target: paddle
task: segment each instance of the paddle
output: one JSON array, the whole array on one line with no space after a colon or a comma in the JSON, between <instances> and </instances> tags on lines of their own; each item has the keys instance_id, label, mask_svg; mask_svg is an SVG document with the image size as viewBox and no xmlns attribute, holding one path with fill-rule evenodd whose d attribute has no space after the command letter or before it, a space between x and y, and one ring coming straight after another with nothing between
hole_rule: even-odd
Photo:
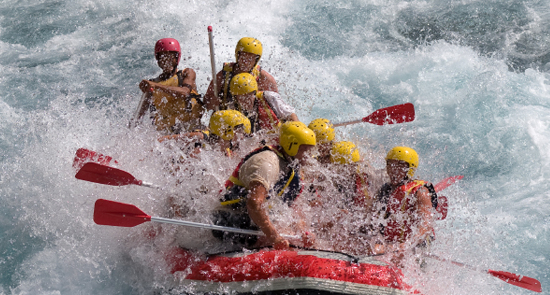
<instances>
[{"instance_id":1,"label":"paddle","mask_svg":"<svg viewBox=\"0 0 550 295\"><path fill-rule=\"evenodd\" d=\"M149 221L173 224L199 228L223 231L228 232L260 236L264 235L263 232L259 231L220 226L187 221L155 217L150 216L134 205L102 199L98 199L95 203L94 214L93 218L95 223L99 225L104 225L126 227L133 227ZM288 235L280 235L286 239L300 239L300 237Z\"/></svg>"},{"instance_id":2,"label":"paddle","mask_svg":"<svg viewBox=\"0 0 550 295\"><path fill-rule=\"evenodd\" d=\"M88 162L82 166L75 176L75 178L82 180L103 184L107 185L118 186L130 185L130 184L160 189L158 186L138 180L133 176L129 173L119 169L112 167L107 166L92 162Z\"/></svg>"},{"instance_id":3,"label":"paddle","mask_svg":"<svg viewBox=\"0 0 550 295\"><path fill-rule=\"evenodd\" d=\"M446 178L435 185L434 186L435 191L437 192L441 191L445 189L456 182L457 181L463 179L464 176L462 175L457 175L459 176L454 176Z\"/></svg>"},{"instance_id":4,"label":"paddle","mask_svg":"<svg viewBox=\"0 0 550 295\"><path fill-rule=\"evenodd\" d=\"M500 279L510 284L533 291L538 292L542 292L541 283L537 280L533 278L522 276L508 272L490 270L483 270L491 275ZM457 181L462 179L465 176L459 175L446 178L433 186L436 192L442 191ZM425 254L426 256L440 261L449 262L458 266L463 267L469 269L478 271L478 269L468 265L458 262L439 257L435 255L429 254ZM439 197L441 198L445 198L444 201L447 201L445 197ZM445 210L445 216L446 214L446 207Z\"/></svg>"},{"instance_id":5,"label":"paddle","mask_svg":"<svg viewBox=\"0 0 550 295\"><path fill-rule=\"evenodd\" d=\"M144 92L141 97L140 101L132 119L130 121L128 126L130 129L136 127L138 124L145 111L146 110L143 110L145 102L150 96L150 92ZM151 89L151 93L153 91L152 87Z\"/></svg>"},{"instance_id":6,"label":"paddle","mask_svg":"<svg viewBox=\"0 0 550 295\"><path fill-rule=\"evenodd\" d=\"M95 162L104 165L109 165L112 160L115 164L119 163L111 157L88 149L83 148L79 148L75 153L75 157L73 161L73 167L76 169L80 169L85 163L90 162Z\"/></svg>"},{"instance_id":7,"label":"paddle","mask_svg":"<svg viewBox=\"0 0 550 295\"><path fill-rule=\"evenodd\" d=\"M215 57L214 53L213 32L212 26L208 26L209 45L210 49L211 68L212 70L212 80L214 93L214 97L218 98L217 80L216 76Z\"/></svg>"},{"instance_id":8,"label":"paddle","mask_svg":"<svg viewBox=\"0 0 550 295\"><path fill-rule=\"evenodd\" d=\"M541 283L537 280L533 278L521 275L514 274L509 272L501 271L495 271L490 269L488 270L482 270L482 271L502 280L507 283L536 292L542 292ZM441 261L448 262L461 267L472 270L476 271L480 271L480 270L472 266L467 265L462 263L450 260L434 255L430 254L425 254L427 257Z\"/></svg>"},{"instance_id":9,"label":"paddle","mask_svg":"<svg viewBox=\"0 0 550 295\"><path fill-rule=\"evenodd\" d=\"M415 114L414 105L411 103L407 103L384 108L377 110L368 116L358 120L344 122L333 124L333 127L337 127L364 122L378 125L395 124L409 122L413 121L415 118Z\"/></svg>"},{"instance_id":10,"label":"paddle","mask_svg":"<svg viewBox=\"0 0 550 295\"><path fill-rule=\"evenodd\" d=\"M448 211L448 201L447 197L443 196L439 196L437 197L438 201L438 204L436 210L440 215L436 218L439 220L443 220L446 219ZM457 181L463 178L463 175L458 175L460 176L456 176L448 177L436 184L434 187L435 192L438 192L444 189L453 184Z\"/></svg>"}]
</instances>

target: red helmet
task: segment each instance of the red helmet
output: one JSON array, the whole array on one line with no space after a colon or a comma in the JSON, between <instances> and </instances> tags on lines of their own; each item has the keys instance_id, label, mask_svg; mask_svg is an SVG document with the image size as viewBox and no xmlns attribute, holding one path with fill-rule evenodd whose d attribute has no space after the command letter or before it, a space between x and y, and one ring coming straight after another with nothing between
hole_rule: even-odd
<instances>
[{"instance_id":1,"label":"red helmet","mask_svg":"<svg viewBox=\"0 0 550 295\"><path fill-rule=\"evenodd\" d=\"M155 55L155 58L157 58L157 53L169 51L178 53L178 65L181 57L181 50L179 42L175 39L171 38L164 38L157 41L155 47L154 51Z\"/></svg>"}]
</instances>

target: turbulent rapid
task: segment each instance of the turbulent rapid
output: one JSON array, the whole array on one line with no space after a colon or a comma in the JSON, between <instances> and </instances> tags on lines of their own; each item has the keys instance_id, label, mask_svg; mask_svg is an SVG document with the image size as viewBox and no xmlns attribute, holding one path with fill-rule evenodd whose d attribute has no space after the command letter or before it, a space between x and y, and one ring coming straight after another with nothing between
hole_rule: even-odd
<instances>
[{"instance_id":1,"label":"turbulent rapid","mask_svg":"<svg viewBox=\"0 0 550 295\"><path fill-rule=\"evenodd\" d=\"M385 168L384 155L394 145L414 146L421 159L416 175L435 183L449 176L464 175L464 179L442 192L449 200L449 214L446 220L437 222L433 254L477 267L481 272L430 259L422 272L412 266L403 269L408 283L425 294L530 294L527 290L514 287L482 272L487 269L502 270L537 278L547 293L550 226L548 185L550 162L550 49L548 43L550 24L550 5L543 1L272 1L247 2L197 1L158 3L143 1L5 1L0 4L0 149L0 294L168 294L180 291L162 258L162 250L176 244L198 249L215 244L207 231L168 225L143 224L132 229L96 225L92 219L94 202L99 198L134 204L155 216L168 216L167 199L174 196L186 207L189 221L208 223L224 182L237 164L239 158L224 159L215 151L206 150L199 158L188 158L176 145L157 142L158 134L147 122L132 130L127 127L141 97L138 82L160 74L152 53L156 39L173 36L182 44L181 68L192 67L197 73L198 92L205 93L211 78L207 26L213 25L217 68L234 59L234 46L241 37L254 36L265 45L260 65L275 77L281 94L305 124L320 117L336 122L359 119L383 107L409 102L415 105L416 119L410 123L381 126L360 124L337 128L337 140L353 140L375 172ZM78 148L87 148L115 158L117 167L164 189L158 190L135 186L114 187L76 180L72 162ZM189 165L174 171L173 158L185 157ZM279 223L292 223L294 216L282 214ZM361 221L351 216L340 225L349 226Z\"/></svg>"}]
</instances>

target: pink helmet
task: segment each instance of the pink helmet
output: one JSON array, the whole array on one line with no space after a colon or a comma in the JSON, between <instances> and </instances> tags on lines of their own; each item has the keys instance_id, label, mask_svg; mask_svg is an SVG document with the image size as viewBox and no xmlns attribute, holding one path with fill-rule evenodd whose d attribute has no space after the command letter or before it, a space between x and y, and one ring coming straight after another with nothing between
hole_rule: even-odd
<instances>
[{"instance_id":1,"label":"pink helmet","mask_svg":"<svg viewBox=\"0 0 550 295\"><path fill-rule=\"evenodd\" d=\"M159 52L164 52L169 51L178 53L178 65L181 57L181 50L179 42L175 39L171 38L164 38L157 41L154 49L155 57L156 59Z\"/></svg>"}]
</instances>

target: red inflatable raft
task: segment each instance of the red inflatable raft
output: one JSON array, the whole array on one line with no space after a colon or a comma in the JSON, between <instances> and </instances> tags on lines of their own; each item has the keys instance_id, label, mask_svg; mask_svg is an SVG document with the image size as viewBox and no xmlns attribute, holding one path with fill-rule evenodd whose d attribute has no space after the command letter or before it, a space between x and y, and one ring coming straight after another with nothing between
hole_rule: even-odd
<instances>
[{"instance_id":1,"label":"red inflatable raft","mask_svg":"<svg viewBox=\"0 0 550 295\"><path fill-rule=\"evenodd\" d=\"M358 260L347 255L333 252L296 250L283 251L271 250L262 250L258 252L222 254L206 256L197 255L187 250L181 249L175 249L167 258L171 271L176 277L186 293L199 293L218 294L222 293L241 294L380 294L408 294L415 293L402 280L403 276L401 271L386 264L372 257L368 257Z\"/></svg>"}]
</instances>

